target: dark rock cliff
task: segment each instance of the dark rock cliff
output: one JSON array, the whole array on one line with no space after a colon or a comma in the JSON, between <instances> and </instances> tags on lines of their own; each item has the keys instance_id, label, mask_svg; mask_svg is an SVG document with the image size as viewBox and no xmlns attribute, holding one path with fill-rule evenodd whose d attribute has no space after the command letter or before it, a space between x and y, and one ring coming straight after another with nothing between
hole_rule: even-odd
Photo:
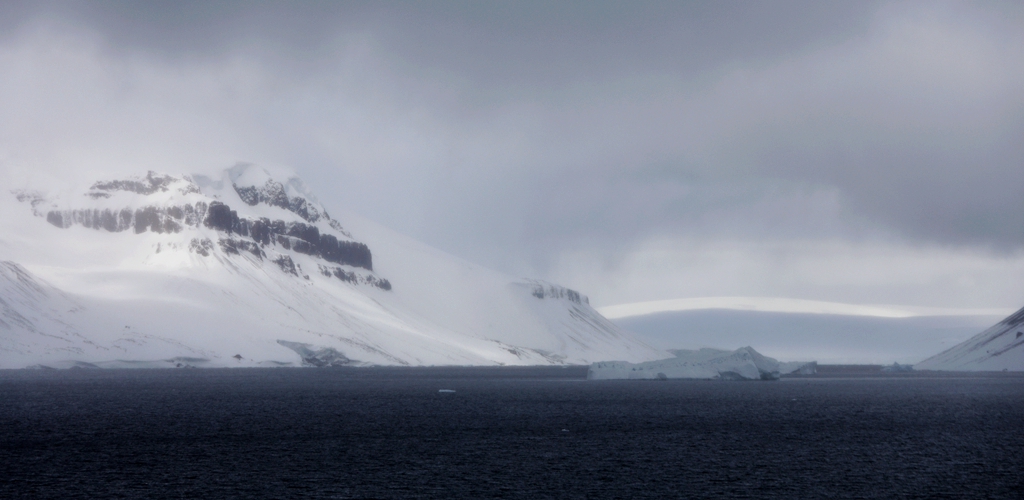
<instances>
[{"instance_id":1,"label":"dark rock cliff","mask_svg":"<svg viewBox=\"0 0 1024 500\"><path fill-rule=\"evenodd\" d=\"M262 203L293 212L307 222L288 222L264 217L256 219L241 217L224 202L215 201L167 206L152 205L134 209L81 209L37 211L37 207L45 201L39 193L17 192L19 202L30 202L36 214L45 217L50 224L64 229L75 225L112 232L133 231L137 234L146 232L178 233L190 227L195 228L201 225L228 234L216 242L203 238L193 238L188 249L197 255L208 256L218 247L223 253L237 255L248 253L260 260L267 258L266 247L273 246L322 259L325 263L345 265L373 271L372 254L366 244L354 241L340 240L335 235L323 233L313 222L326 221L332 229L347 237L352 237L321 208L301 197L289 197L283 184L269 179L263 187L233 187L241 199L251 207ZM119 191L147 196L176 189L181 195L202 192L189 177L178 178L149 171L145 177L96 182L85 195L94 199L110 198ZM361 276L341 268L321 265L321 272L346 282L368 284L386 290L392 289L388 280L371 275ZM273 261L285 272L298 276L299 272L290 257L282 256Z\"/></svg>"},{"instance_id":2,"label":"dark rock cliff","mask_svg":"<svg viewBox=\"0 0 1024 500\"><path fill-rule=\"evenodd\" d=\"M145 178L135 178L120 180L95 182L87 195L93 198L104 198L109 197L111 191L125 191L145 195L149 195L160 191L165 192L169 190L169 186L177 181L182 180L168 175L159 175L150 170ZM180 194L199 193L199 188L186 176L186 185L178 190L182 193Z\"/></svg>"},{"instance_id":3,"label":"dark rock cliff","mask_svg":"<svg viewBox=\"0 0 1024 500\"><path fill-rule=\"evenodd\" d=\"M116 210L82 209L58 211L54 210L46 213L46 220L57 227L67 228L77 224L89 228L106 230L110 232L119 232L132 229L136 234L150 231L161 233L176 233L181 231L184 226L198 226L205 216L208 209L206 203L200 202L193 205L186 205L167 207L148 206L133 210L128 209Z\"/></svg>"},{"instance_id":4,"label":"dark rock cliff","mask_svg":"<svg viewBox=\"0 0 1024 500\"><path fill-rule=\"evenodd\" d=\"M288 198L284 185L273 180L268 180L263 187L233 185L236 192L243 201L250 206L254 206L260 203L278 207L295 213L308 222L316 222L324 218L330 219L327 214L323 213L304 198L300 197Z\"/></svg>"},{"instance_id":5,"label":"dark rock cliff","mask_svg":"<svg viewBox=\"0 0 1024 500\"><path fill-rule=\"evenodd\" d=\"M174 206L165 208L152 206L135 209L111 210L85 209L58 211L49 211L46 215L47 221L58 227L67 228L77 224L89 228L114 232L133 230L136 234L150 231L160 233L177 233L187 226L197 227L200 223L207 227L249 238L262 247L277 245L296 252L319 257L329 262L372 270L372 255L367 245L358 242L338 240L334 235L322 234L316 226L299 222L272 221L267 218L253 219L241 218L227 205L216 201L208 204L201 202L191 205Z\"/></svg>"},{"instance_id":6,"label":"dark rock cliff","mask_svg":"<svg viewBox=\"0 0 1024 500\"><path fill-rule=\"evenodd\" d=\"M333 235L320 233L318 227L298 222L285 222L281 220L272 221L266 218L254 219L241 218L225 204L218 202L211 202L204 224L206 227L251 238L262 246L276 244L299 253L315 256L329 262L372 270L372 256L368 247L363 243L348 241L340 241Z\"/></svg>"}]
</instances>

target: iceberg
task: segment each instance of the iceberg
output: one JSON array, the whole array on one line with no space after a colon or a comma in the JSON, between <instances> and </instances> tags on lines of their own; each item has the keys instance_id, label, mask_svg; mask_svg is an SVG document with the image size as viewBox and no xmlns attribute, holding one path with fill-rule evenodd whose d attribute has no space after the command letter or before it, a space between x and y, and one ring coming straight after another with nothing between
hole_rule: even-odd
<instances>
[{"instance_id":1,"label":"iceberg","mask_svg":"<svg viewBox=\"0 0 1024 500\"><path fill-rule=\"evenodd\" d=\"M696 350L669 350L675 357L666 359L639 363L631 363L623 361L598 362L592 363L588 371L587 378L591 380L630 379L707 379L730 380L776 380L783 374L797 373L806 374L815 374L816 362L796 362L782 363L772 358L764 356L749 346L731 351L707 348Z\"/></svg>"}]
</instances>

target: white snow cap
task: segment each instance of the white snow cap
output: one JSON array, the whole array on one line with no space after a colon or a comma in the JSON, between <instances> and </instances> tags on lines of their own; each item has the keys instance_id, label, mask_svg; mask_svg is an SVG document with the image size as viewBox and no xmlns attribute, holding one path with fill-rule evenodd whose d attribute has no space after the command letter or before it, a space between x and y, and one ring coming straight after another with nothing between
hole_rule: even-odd
<instances>
[{"instance_id":1,"label":"white snow cap","mask_svg":"<svg viewBox=\"0 0 1024 500\"><path fill-rule=\"evenodd\" d=\"M283 186L288 197L302 197L311 202L317 202L316 197L292 169L284 167L275 167L259 166L248 163L239 163L225 171L232 184L239 187L263 187L270 183L278 183Z\"/></svg>"}]
</instances>

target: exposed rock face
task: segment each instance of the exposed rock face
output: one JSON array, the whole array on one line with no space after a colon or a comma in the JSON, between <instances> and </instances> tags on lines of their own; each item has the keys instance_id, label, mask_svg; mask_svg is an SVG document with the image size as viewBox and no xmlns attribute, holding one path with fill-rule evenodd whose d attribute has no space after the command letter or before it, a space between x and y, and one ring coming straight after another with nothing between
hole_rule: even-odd
<instances>
[{"instance_id":1,"label":"exposed rock face","mask_svg":"<svg viewBox=\"0 0 1024 500\"><path fill-rule=\"evenodd\" d=\"M196 253L207 258L214 249L212 241L208 239L193 238L190 243L189 250L194 253Z\"/></svg>"},{"instance_id":2,"label":"exposed rock face","mask_svg":"<svg viewBox=\"0 0 1024 500\"><path fill-rule=\"evenodd\" d=\"M204 224L207 227L250 238L262 246L276 244L299 253L316 256L328 262L351 265L372 271L372 256L368 247L363 243L338 240L335 236L328 234L321 234L317 227L299 222L286 223L281 220L272 221L266 218L255 220L240 218L234 210L220 202L211 202Z\"/></svg>"},{"instance_id":3,"label":"exposed rock face","mask_svg":"<svg viewBox=\"0 0 1024 500\"><path fill-rule=\"evenodd\" d=\"M218 239L218 244L220 248L224 253L234 255L240 255L244 252L250 253L261 260L267 256L259 245L251 241L227 238Z\"/></svg>"},{"instance_id":4,"label":"exposed rock face","mask_svg":"<svg viewBox=\"0 0 1024 500\"><path fill-rule=\"evenodd\" d=\"M391 283L386 279L379 278L373 275L359 275L355 272L347 271L340 267L320 266L321 273L325 276L333 276L345 282L356 284L366 284L380 288L384 290L391 290Z\"/></svg>"},{"instance_id":5,"label":"exposed rock face","mask_svg":"<svg viewBox=\"0 0 1024 500\"><path fill-rule=\"evenodd\" d=\"M537 280L526 280L527 283L532 286L532 295L540 299L565 299L577 304L589 304L589 299L575 290Z\"/></svg>"},{"instance_id":6,"label":"exposed rock face","mask_svg":"<svg viewBox=\"0 0 1024 500\"><path fill-rule=\"evenodd\" d=\"M125 191L138 194L149 195L159 191L167 192L171 184L181 180L168 175L159 175L150 170L145 178L108 181L95 183L87 195L96 198L105 198L110 196L109 192L118 191ZM199 192L198 186L186 177L187 184L179 189L182 194L187 194L191 192Z\"/></svg>"},{"instance_id":7,"label":"exposed rock face","mask_svg":"<svg viewBox=\"0 0 1024 500\"><path fill-rule=\"evenodd\" d=\"M294 263L290 257L283 255L272 261L280 267L282 271L293 275L298 277L298 272Z\"/></svg>"},{"instance_id":8,"label":"exposed rock face","mask_svg":"<svg viewBox=\"0 0 1024 500\"><path fill-rule=\"evenodd\" d=\"M308 222L316 222L324 218L330 219L326 213L309 203L304 197L289 197L282 183L269 179L262 187L250 186L240 186L233 184L234 189L244 202L251 206L263 203L288 210L298 215Z\"/></svg>"},{"instance_id":9,"label":"exposed rock face","mask_svg":"<svg viewBox=\"0 0 1024 500\"><path fill-rule=\"evenodd\" d=\"M292 350L299 355L303 366L320 367L326 367L349 366L357 363L350 359L340 352L333 348L322 348L316 349L312 345L308 344L278 340L279 344Z\"/></svg>"},{"instance_id":10,"label":"exposed rock face","mask_svg":"<svg viewBox=\"0 0 1024 500\"><path fill-rule=\"evenodd\" d=\"M320 207L301 196L289 196L285 185L272 179L268 180L260 187L231 185L245 204L252 206L263 204L285 209L299 216L306 223L263 217L242 217L226 203L204 197L198 184L187 176L175 177L149 171L145 177L95 182L85 196L94 200L102 200L109 205L124 196L136 203L140 196L150 199L151 195L161 194L160 202L151 202L135 208L98 208L42 209L47 200L39 193L17 192L17 200L31 203L34 212L56 227L67 228L75 225L112 232L132 231L136 233L177 233L202 226L228 234L214 242L207 238L194 238L188 246L191 252L208 258L217 249L228 255L250 254L260 260L265 259L270 248L312 256L331 264L345 265L373 271L372 252L364 243L344 239L352 237ZM362 276L335 266L330 268L329 274L352 284L367 284L386 290L391 290L390 281L371 275ZM296 276L300 275L290 257L284 255L273 260L283 271ZM325 223L332 229L323 231L315 223ZM188 195L199 195L201 202ZM336 231L342 238L328 232Z\"/></svg>"},{"instance_id":11,"label":"exposed rock face","mask_svg":"<svg viewBox=\"0 0 1024 500\"><path fill-rule=\"evenodd\" d=\"M207 210L206 203L200 202L193 205L186 204L167 207L148 206L132 210L127 208L119 210L80 209L59 211L53 210L46 213L47 221L57 227L67 228L77 224L89 228L114 232L132 230L137 234L149 231L160 233L178 233L186 226L197 227Z\"/></svg>"}]
</instances>

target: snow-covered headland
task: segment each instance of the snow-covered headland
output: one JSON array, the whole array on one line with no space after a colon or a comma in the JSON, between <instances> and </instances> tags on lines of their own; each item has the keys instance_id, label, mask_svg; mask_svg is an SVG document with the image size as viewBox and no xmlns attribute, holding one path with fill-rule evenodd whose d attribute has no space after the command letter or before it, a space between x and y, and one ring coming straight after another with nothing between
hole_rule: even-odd
<instances>
[{"instance_id":1,"label":"snow-covered headland","mask_svg":"<svg viewBox=\"0 0 1024 500\"><path fill-rule=\"evenodd\" d=\"M585 364L610 359L644 362L671 356L636 339L593 310L584 294L539 280L518 279L466 262L355 216L332 217L298 178L251 165L239 165L212 176L149 174L96 180L88 185L6 190L0 196L0 368L47 367L83 367L453 365Z\"/></svg>"},{"instance_id":2,"label":"snow-covered headland","mask_svg":"<svg viewBox=\"0 0 1024 500\"><path fill-rule=\"evenodd\" d=\"M1024 371L1024 307L998 323L963 342L914 365L914 370L965 371Z\"/></svg>"}]
</instances>

